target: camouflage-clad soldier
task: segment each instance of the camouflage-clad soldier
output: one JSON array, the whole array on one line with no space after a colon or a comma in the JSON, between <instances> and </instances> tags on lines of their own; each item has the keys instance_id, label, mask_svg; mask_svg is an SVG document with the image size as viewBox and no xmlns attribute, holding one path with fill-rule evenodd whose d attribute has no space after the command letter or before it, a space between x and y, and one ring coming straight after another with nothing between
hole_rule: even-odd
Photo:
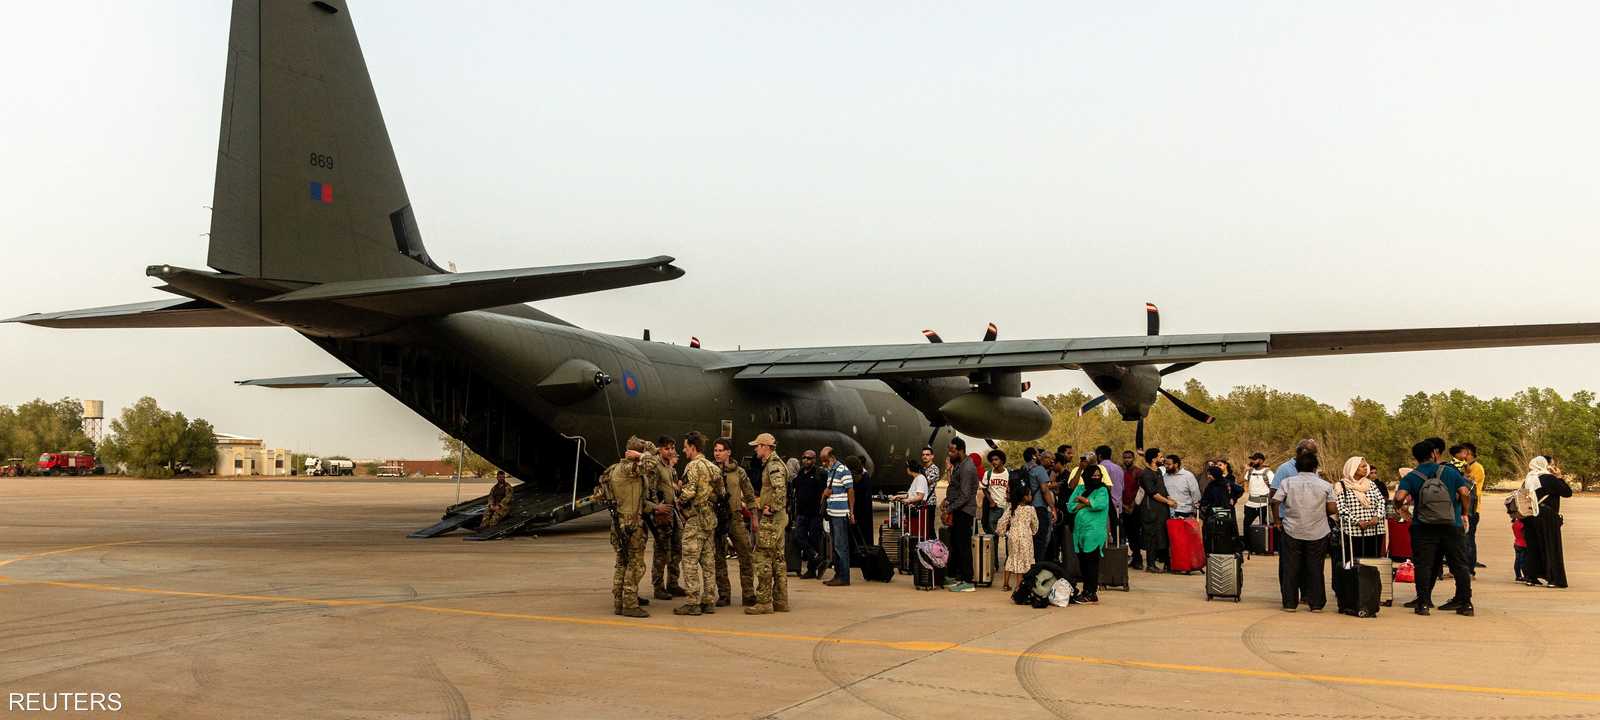
<instances>
[{"instance_id":1,"label":"camouflage-clad soldier","mask_svg":"<svg viewBox=\"0 0 1600 720\"><path fill-rule=\"evenodd\" d=\"M761 463L761 489L756 505L759 525L755 542L754 561L757 589L757 605L745 609L746 614L756 615L789 611L786 587L786 571L784 553L784 533L788 523L786 510L788 475L787 468L776 452L776 440L770 433L762 433L749 444L756 448L756 454Z\"/></svg>"},{"instance_id":2,"label":"camouflage-clad soldier","mask_svg":"<svg viewBox=\"0 0 1600 720\"><path fill-rule=\"evenodd\" d=\"M488 495L485 510L479 525L480 530L487 529L499 524L509 514L511 501L514 491L503 471L497 471L497 479L495 484Z\"/></svg>"},{"instance_id":3,"label":"camouflage-clad soldier","mask_svg":"<svg viewBox=\"0 0 1600 720\"><path fill-rule=\"evenodd\" d=\"M629 439L627 455L605 471L595 492L596 498L605 503L612 513L611 543L617 554L613 582L614 614L630 617L649 617L648 613L639 606L644 602L637 594L644 570L645 531L642 520L654 507L647 497L645 478L640 474L638 460L646 446L645 442L635 437Z\"/></svg>"},{"instance_id":4,"label":"camouflage-clad soldier","mask_svg":"<svg viewBox=\"0 0 1600 720\"><path fill-rule=\"evenodd\" d=\"M742 604L747 607L756 605L755 580L753 565L753 549L749 531L749 524L757 498L748 475L732 458L732 440L720 437L714 444L714 461L721 469L716 494L717 527L715 547L719 550L731 542L738 557ZM728 571L727 558L719 551L713 559L718 593L717 606L731 605L731 585Z\"/></svg>"},{"instance_id":5,"label":"camouflage-clad soldier","mask_svg":"<svg viewBox=\"0 0 1600 720\"><path fill-rule=\"evenodd\" d=\"M716 592L714 585L713 555L716 520L714 508L715 496L714 485L721 476L721 471L701 453L705 440L699 432L689 432L684 441L684 452L689 461L685 469L683 481L677 495L677 502L682 514L682 544L686 559L683 574L687 592L686 604L674 610L677 615L696 615L715 612Z\"/></svg>"},{"instance_id":6,"label":"camouflage-clad soldier","mask_svg":"<svg viewBox=\"0 0 1600 720\"><path fill-rule=\"evenodd\" d=\"M678 517L674 514L657 518L649 524L653 546L651 575L655 599L666 600L687 595L680 583L682 555L681 527ZM646 450L640 460L642 474L647 478L655 477L654 498L663 503L670 503L677 493L676 464L676 442L669 437L661 436L656 443L645 442Z\"/></svg>"}]
</instances>

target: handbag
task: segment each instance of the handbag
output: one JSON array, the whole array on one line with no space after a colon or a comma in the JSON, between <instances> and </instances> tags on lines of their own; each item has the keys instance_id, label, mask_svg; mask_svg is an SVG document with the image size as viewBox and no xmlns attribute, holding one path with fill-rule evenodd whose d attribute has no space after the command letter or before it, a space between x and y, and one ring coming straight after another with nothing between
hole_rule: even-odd
<instances>
[{"instance_id":1,"label":"handbag","mask_svg":"<svg viewBox=\"0 0 1600 720\"><path fill-rule=\"evenodd\" d=\"M1415 566L1412 561L1408 560L1395 567L1395 574L1394 581L1401 583L1415 583Z\"/></svg>"}]
</instances>

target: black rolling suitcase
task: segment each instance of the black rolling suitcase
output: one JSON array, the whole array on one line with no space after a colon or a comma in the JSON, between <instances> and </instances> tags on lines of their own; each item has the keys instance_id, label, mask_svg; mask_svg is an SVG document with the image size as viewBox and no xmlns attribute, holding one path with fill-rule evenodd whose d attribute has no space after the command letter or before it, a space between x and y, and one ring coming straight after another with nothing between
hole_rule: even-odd
<instances>
[{"instance_id":1,"label":"black rolling suitcase","mask_svg":"<svg viewBox=\"0 0 1600 720\"><path fill-rule=\"evenodd\" d=\"M1339 533L1343 558L1341 563L1336 563L1333 569L1336 601L1341 612L1353 609L1357 617L1368 618L1376 617L1381 607L1383 591L1383 579L1378 568L1361 562L1354 557L1353 549L1354 541L1342 514Z\"/></svg>"},{"instance_id":2,"label":"black rolling suitcase","mask_svg":"<svg viewBox=\"0 0 1600 720\"><path fill-rule=\"evenodd\" d=\"M903 550L902 554L908 567L908 571L912 575L914 589L921 591L931 591L939 588L943 571L932 566L918 549L917 545L928 537L932 519L932 505L924 504L916 507L909 508L910 512L916 513L920 521L920 533L910 533L911 523L907 523L907 532L902 534L901 539Z\"/></svg>"},{"instance_id":3,"label":"black rolling suitcase","mask_svg":"<svg viewBox=\"0 0 1600 720\"><path fill-rule=\"evenodd\" d=\"M1276 554L1273 545L1273 528L1264 522L1249 525L1246 530L1250 555L1269 556Z\"/></svg>"},{"instance_id":4,"label":"black rolling suitcase","mask_svg":"<svg viewBox=\"0 0 1600 720\"><path fill-rule=\"evenodd\" d=\"M853 541L857 544L856 550L853 554L866 580L880 582L891 582L895 574L895 569L882 546L868 544L863 540L858 529L852 528L851 532Z\"/></svg>"},{"instance_id":5,"label":"black rolling suitcase","mask_svg":"<svg viewBox=\"0 0 1600 720\"><path fill-rule=\"evenodd\" d=\"M1099 566L1098 583L1101 588L1113 588L1126 592L1131 590L1129 567L1131 554L1129 546L1122 536L1121 522L1113 522L1110 528L1110 537Z\"/></svg>"},{"instance_id":6,"label":"black rolling suitcase","mask_svg":"<svg viewBox=\"0 0 1600 720\"><path fill-rule=\"evenodd\" d=\"M1214 508L1206 512L1203 529L1204 533L1203 543L1207 554L1234 554L1239 552L1237 533L1237 523L1236 516L1232 508Z\"/></svg>"},{"instance_id":7,"label":"black rolling suitcase","mask_svg":"<svg viewBox=\"0 0 1600 720\"><path fill-rule=\"evenodd\" d=\"M785 548L784 546L786 569L788 573L797 575L802 572L798 532L796 526L792 525L788 528L785 537Z\"/></svg>"}]
</instances>

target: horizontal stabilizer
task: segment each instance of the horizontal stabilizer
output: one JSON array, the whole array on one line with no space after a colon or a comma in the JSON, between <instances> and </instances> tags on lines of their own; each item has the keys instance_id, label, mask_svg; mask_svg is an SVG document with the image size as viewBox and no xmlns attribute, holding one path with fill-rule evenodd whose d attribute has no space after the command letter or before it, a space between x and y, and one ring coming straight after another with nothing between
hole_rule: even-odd
<instances>
[{"instance_id":1,"label":"horizontal stabilizer","mask_svg":"<svg viewBox=\"0 0 1600 720\"><path fill-rule=\"evenodd\" d=\"M282 389L345 388L358 387L374 387L373 383L359 374L351 372L316 375L292 376L235 381L240 386L255 386Z\"/></svg>"},{"instance_id":2,"label":"horizontal stabilizer","mask_svg":"<svg viewBox=\"0 0 1600 720\"><path fill-rule=\"evenodd\" d=\"M324 283L266 298L263 304L331 302L399 317L431 317L665 281L681 277L685 271L671 264L674 258L658 256L653 258L611 262L460 273L453 273Z\"/></svg>"},{"instance_id":3,"label":"horizontal stabilizer","mask_svg":"<svg viewBox=\"0 0 1600 720\"><path fill-rule=\"evenodd\" d=\"M172 299L167 300L83 309L51 313L36 313L0 320L4 323L18 323L62 329L129 328L270 327L271 323L235 312L203 300Z\"/></svg>"}]
</instances>

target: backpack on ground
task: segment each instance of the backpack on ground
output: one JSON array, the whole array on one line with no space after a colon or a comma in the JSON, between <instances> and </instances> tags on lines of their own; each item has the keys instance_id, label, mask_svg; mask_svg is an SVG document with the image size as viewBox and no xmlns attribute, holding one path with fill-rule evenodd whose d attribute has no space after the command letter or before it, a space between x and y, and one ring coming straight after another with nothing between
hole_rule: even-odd
<instances>
[{"instance_id":1,"label":"backpack on ground","mask_svg":"<svg viewBox=\"0 0 1600 720\"><path fill-rule=\"evenodd\" d=\"M1432 477L1424 478L1418 493L1417 502L1417 521L1426 524L1454 524L1456 512L1449 492L1442 478L1446 466L1441 463Z\"/></svg>"}]
</instances>

